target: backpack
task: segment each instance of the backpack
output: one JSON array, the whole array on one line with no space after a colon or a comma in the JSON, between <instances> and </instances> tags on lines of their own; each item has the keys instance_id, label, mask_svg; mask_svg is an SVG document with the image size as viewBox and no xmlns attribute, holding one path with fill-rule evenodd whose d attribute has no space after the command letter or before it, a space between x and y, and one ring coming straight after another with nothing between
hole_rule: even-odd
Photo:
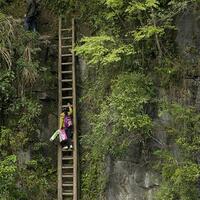
<instances>
[{"instance_id":1,"label":"backpack","mask_svg":"<svg viewBox=\"0 0 200 200\"><path fill-rule=\"evenodd\" d=\"M67 128L71 126L72 126L72 120L70 116L65 116L64 121L65 128Z\"/></svg>"}]
</instances>

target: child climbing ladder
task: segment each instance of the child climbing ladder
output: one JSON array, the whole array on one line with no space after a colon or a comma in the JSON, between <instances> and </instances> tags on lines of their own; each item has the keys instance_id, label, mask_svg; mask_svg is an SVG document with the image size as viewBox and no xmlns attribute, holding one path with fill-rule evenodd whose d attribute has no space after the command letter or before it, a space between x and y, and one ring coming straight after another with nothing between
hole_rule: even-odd
<instances>
[{"instance_id":1,"label":"child climbing ladder","mask_svg":"<svg viewBox=\"0 0 200 200\"><path fill-rule=\"evenodd\" d=\"M61 146L65 149L72 149L72 137L73 133L72 118L71 116L73 112L72 109L72 107L70 103L68 103L66 108L64 108L62 113L60 114L60 118L59 129L54 133L50 139L50 141L56 140L55 139L58 135L60 140Z\"/></svg>"}]
</instances>

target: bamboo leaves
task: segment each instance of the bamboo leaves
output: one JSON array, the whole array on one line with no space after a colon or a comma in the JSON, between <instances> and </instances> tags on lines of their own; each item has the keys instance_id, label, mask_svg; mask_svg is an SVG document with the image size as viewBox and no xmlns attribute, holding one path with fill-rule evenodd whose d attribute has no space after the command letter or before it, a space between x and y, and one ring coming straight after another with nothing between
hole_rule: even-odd
<instances>
[{"instance_id":1,"label":"bamboo leaves","mask_svg":"<svg viewBox=\"0 0 200 200\"><path fill-rule=\"evenodd\" d=\"M14 20L10 17L6 17L4 14L0 13L0 57L4 62L5 60L6 65L10 68L12 64L11 57L11 43L15 36L14 35L14 27L13 29Z\"/></svg>"}]
</instances>

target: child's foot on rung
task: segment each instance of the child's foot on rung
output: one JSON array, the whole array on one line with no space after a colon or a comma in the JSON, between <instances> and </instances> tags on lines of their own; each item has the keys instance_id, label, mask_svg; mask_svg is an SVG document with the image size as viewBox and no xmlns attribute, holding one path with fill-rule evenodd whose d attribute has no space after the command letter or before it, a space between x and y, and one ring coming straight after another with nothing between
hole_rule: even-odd
<instances>
[{"instance_id":1,"label":"child's foot on rung","mask_svg":"<svg viewBox=\"0 0 200 200\"><path fill-rule=\"evenodd\" d=\"M63 147L64 150L67 150L68 148L68 146Z\"/></svg>"}]
</instances>

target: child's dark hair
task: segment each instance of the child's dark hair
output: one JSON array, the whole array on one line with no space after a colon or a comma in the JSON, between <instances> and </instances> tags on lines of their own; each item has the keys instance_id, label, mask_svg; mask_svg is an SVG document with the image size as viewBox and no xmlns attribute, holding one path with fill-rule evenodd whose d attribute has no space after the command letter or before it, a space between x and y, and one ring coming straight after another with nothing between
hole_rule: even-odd
<instances>
[{"instance_id":1,"label":"child's dark hair","mask_svg":"<svg viewBox=\"0 0 200 200\"><path fill-rule=\"evenodd\" d=\"M67 107L63 109L63 111L65 114L66 115L67 115L69 111L69 107Z\"/></svg>"}]
</instances>

